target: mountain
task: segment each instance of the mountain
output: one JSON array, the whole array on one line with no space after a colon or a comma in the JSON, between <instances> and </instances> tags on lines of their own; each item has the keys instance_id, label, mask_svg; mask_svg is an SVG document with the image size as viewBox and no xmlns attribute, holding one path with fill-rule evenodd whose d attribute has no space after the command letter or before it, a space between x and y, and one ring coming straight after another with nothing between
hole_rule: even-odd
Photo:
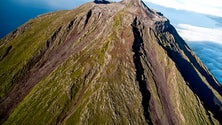
<instances>
[{"instance_id":1,"label":"mountain","mask_svg":"<svg viewBox=\"0 0 222 125\"><path fill-rule=\"evenodd\" d=\"M160 13L150 9L141 0L124 0L120 2L99 1L87 3L73 10L54 12L39 16L29 21L7 36L0 40L0 120L3 125L19 124L24 125L73 124L138 124L161 125L191 125L222 124L222 89L218 82L178 34L167 18Z\"/></svg>"}]
</instances>

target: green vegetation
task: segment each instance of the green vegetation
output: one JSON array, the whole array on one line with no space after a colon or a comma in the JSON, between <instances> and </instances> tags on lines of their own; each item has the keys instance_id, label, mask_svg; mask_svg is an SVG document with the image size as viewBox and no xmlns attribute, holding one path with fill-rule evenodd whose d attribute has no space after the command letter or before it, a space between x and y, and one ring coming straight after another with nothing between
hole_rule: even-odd
<instances>
[{"instance_id":1,"label":"green vegetation","mask_svg":"<svg viewBox=\"0 0 222 125\"><path fill-rule=\"evenodd\" d=\"M104 64L106 52L108 48L109 44L109 42L105 42L107 43L104 43L103 47L97 50L98 51L95 50L97 58L98 58L97 62L101 65L103 65Z\"/></svg>"},{"instance_id":2,"label":"green vegetation","mask_svg":"<svg viewBox=\"0 0 222 125\"><path fill-rule=\"evenodd\" d=\"M115 3L104 5L89 3L74 10L45 14L29 21L15 32L0 41L0 98L4 97L19 81L25 75L36 68L39 73L42 73L38 69L42 64L46 67L50 65L44 65L44 59L49 58L51 52L56 55L60 51L65 52L51 60L61 61L50 70L29 92L21 102L17 105L3 124L4 125L19 124L24 125L79 124L101 125L116 124L147 124L148 118L144 115L149 115L153 124L162 123L167 121L183 125L192 125L213 124L211 123L220 124L213 117L212 112L206 110L198 96L190 89L187 82L178 69L178 65L168 56L168 50L177 51L182 52L173 37L173 34L168 33L158 34L153 28L154 20L150 20L151 16L148 18L139 17L138 14L155 14L148 11L142 12L145 8L140 8L130 5L122 9L123 4L115 4L119 10L113 10ZM136 16L138 17L138 29L141 34L142 39L138 55L139 60L141 64L137 64L134 59L135 58L132 46L137 42L133 33L131 24ZM85 26L85 21L90 8L92 11L92 16L87 20L90 25ZM141 89L147 89L150 95L146 97ZM147 88L140 88L141 80L144 85ZM144 99L149 99L148 104L144 104ZM218 98L222 98L219 94L213 91ZM188 59L184 53L181 58ZM141 76L140 80L138 80L138 70ZM149 111L144 111L146 105ZM200 78L204 79L199 72ZM204 82L209 85L206 80ZM62 49L57 49L61 46ZM108 19L103 17L110 17Z\"/></svg>"},{"instance_id":3,"label":"green vegetation","mask_svg":"<svg viewBox=\"0 0 222 125\"><path fill-rule=\"evenodd\" d=\"M52 28L47 26L50 24L54 23L58 17L59 16L64 13L61 12L57 14L48 15L41 18L37 18L33 20L31 20L23 26L30 25L30 27L26 32L22 33L20 33L20 36L15 38L10 41L9 42L6 38L7 43L0 46L0 47L2 51L0 51L1 58L5 53L6 49L11 46L12 46L12 48L0 63L0 79L1 83L0 90L0 97L3 97L14 85L27 71L28 69L32 64L35 58L39 54L40 50L45 47L45 43L49 37L59 26L59 24L56 25ZM41 29L46 28L46 31ZM40 20L44 20L45 21L40 21Z\"/></svg>"}]
</instances>

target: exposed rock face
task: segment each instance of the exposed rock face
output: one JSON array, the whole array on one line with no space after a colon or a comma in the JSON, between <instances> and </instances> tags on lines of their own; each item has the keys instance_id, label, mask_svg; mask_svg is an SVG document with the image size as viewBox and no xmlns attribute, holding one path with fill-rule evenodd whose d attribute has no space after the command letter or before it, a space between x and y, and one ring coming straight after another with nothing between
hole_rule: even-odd
<instances>
[{"instance_id":1,"label":"exposed rock face","mask_svg":"<svg viewBox=\"0 0 222 125\"><path fill-rule=\"evenodd\" d=\"M76 9L68 11L61 11L40 16L28 22L0 41L0 109L1 123L6 124L20 124L25 125L36 124L40 125L51 124L123 124L197 125L210 124L222 124L222 92L221 87L215 79L194 53L190 49L166 18L159 13L151 10L144 5L142 1L138 0L123 0L122 2L105 4L92 2L83 5Z\"/></svg>"}]
</instances>

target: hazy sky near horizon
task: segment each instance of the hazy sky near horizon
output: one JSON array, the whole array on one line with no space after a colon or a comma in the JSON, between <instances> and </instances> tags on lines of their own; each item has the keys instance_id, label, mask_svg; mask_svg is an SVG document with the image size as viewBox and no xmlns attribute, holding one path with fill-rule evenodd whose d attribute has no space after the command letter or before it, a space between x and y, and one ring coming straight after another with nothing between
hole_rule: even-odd
<instances>
[{"instance_id":1,"label":"hazy sky near horizon","mask_svg":"<svg viewBox=\"0 0 222 125\"><path fill-rule=\"evenodd\" d=\"M222 1L220 0L145 0L143 1L149 2L160 5L165 7L177 9L175 10L185 10L199 13L213 16L222 17Z\"/></svg>"}]
</instances>

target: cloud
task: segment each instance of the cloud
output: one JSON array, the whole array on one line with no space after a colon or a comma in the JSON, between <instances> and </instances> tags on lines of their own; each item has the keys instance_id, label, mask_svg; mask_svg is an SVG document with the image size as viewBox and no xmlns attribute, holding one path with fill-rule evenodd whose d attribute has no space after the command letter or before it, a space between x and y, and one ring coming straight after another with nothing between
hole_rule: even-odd
<instances>
[{"instance_id":1,"label":"cloud","mask_svg":"<svg viewBox=\"0 0 222 125\"><path fill-rule=\"evenodd\" d=\"M213 42L220 43L222 44L222 28L209 28L194 26L187 24L178 24L176 27L176 28L178 32L183 38L184 39L187 41L209 41Z\"/></svg>"},{"instance_id":2,"label":"cloud","mask_svg":"<svg viewBox=\"0 0 222 125\"><path fill-rule=\"evenodd\" d=\"M165 7L172 8L179 10L184 10L191 11L199 13L213 16L222 17L222 4L221 0L145 0L143 1L149 2L160 5Z\"/></svg>"},{"instance_id":3,"label":"cloud","mask_svg":"<svg viewBox=\"0 0 222 125\"><path fill-rule=\"evenodd\" d=\"M209 42L187 42L188 44L191 48L198 56L213 74L218 80L222 86L222 56L221 58L222 52L222 44L215 43Z\"/></svg>"}]
</instances>

